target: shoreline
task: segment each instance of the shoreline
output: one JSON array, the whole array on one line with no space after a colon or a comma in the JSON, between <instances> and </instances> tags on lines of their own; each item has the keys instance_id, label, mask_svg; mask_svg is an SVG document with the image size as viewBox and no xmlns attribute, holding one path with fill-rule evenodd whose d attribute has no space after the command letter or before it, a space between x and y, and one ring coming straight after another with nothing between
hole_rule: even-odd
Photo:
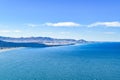
<instances>
[{"instance_id":1,"label":"shoreline","mask_svg":"<svg viewBox=\"0 0 120 80\"><path fill-rule=\"evenodd\" d=\"M3 52L9 51L21 48L19 47L15 47L11 48L0 48L0 53Z\"/></svg>"}]
</instances>

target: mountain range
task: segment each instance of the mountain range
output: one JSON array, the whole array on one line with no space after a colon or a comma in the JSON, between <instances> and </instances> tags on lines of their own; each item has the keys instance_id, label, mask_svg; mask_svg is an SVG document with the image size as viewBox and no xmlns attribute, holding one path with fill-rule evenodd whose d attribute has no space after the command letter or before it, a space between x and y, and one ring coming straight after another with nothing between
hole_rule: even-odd
<instances>
[{"instance_id":1,"label":"mountain range","mask_svg":"<svg viewBox=\"0 0 120 80\"><path fill-rule=\"evenodd\" d=\"M18 46L23 47L27 47L34 46L32 47L37 47L41 46L39 47L44 46L52 46L65 45L78 44L82 43L86 43L89 42L83 39L78 40L72 39L59 39L47 37L20 37L20 38L6 37L0 36L0 47L4 46L2 45L7 46L12 46L17 47Z\"/></svg>"}]
</instances>

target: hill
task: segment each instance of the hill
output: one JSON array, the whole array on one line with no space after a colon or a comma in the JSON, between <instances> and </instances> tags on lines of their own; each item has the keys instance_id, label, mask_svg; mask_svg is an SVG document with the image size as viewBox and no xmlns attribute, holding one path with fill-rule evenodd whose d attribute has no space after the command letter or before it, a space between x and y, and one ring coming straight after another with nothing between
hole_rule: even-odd
<instances>
[{"instance_id":1,"label":"hill","mask_svg":"<svg viewBox=\"0 0 120 80\"><path fill-rule=\"evenodd\" d=\"M43 44L52 46L57 45L63 45L76 44L82 43L86 43L89 42L83 39L78 40L72 39L59 39L47 37L22 37L18 38L8 37L4 37L0 36L0 40L3 41L17 43L18 44L19 43L23 43L21 44L26 43L30 43L28 44L33 43L31 44L35 43L33 44L37 43L38 44Z\"/></svg>"},{"instance_id":2,"label":"hill","mask_svg":"<svg viewBox=\"0 0 120 80\"><path fill-rule=\"evenodd\" d=\"M32 43L17 43L9 42L1 41L0 39L0 47L3 48L8 47L6 48L15 47L46 47L48 46L44 44Z\"/></svg>"}]
</instances>

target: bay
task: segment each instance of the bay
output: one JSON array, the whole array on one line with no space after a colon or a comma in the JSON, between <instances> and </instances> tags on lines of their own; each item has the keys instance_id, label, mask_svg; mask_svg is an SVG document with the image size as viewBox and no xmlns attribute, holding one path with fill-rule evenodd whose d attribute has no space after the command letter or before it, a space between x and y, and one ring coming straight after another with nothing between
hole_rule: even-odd
<instances>
[{"instance_id":1,"label":"bay","mask_svg":"<svg viewBox=\"0 0 120 80\"><path fill-rule=\"evenodd\" d=\"M80 45L75 45L63 46L55 47L37 48L25 48L19 49L3 52L0 53L0 80L120 80L120 43L114 42L116 43L96 43Z\"/></svg>"}]
</instances>

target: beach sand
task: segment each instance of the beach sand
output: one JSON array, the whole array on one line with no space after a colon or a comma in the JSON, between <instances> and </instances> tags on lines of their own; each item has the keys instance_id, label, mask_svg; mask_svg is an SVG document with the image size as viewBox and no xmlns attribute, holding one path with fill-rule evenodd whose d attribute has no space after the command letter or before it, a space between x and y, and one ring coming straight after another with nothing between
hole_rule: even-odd
<instances>
[{"instance_id":1,"label":"beach sand","mask_svg":"<svg viewBox=\"0 0 120 80\"><path fill-rule=\"evenodd\" d=\"M17 49L19 48L0 48L0 52L4 52Z\"/></svg>"}]
</instances>

